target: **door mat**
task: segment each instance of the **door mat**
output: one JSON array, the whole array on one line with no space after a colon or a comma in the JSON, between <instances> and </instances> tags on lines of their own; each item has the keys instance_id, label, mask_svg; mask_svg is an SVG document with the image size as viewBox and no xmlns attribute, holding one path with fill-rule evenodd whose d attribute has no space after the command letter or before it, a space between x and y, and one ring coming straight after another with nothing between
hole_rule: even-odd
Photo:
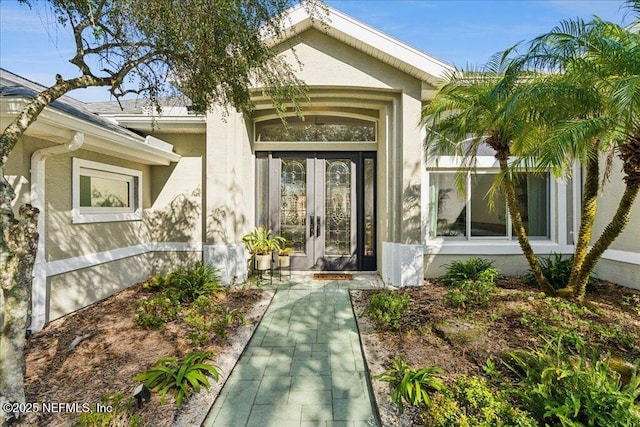
<instances>
[{"instance_id":1,"label":"door mat","mask_svg":"<svg viewBox=\"0 0 640 427\"><path fill-rule=\"evenodd\" d=\"M314 273L313 275L313 279L316 280L350 280L354 279L352 274L344 273Z\"/></svg>"}]
</instances>

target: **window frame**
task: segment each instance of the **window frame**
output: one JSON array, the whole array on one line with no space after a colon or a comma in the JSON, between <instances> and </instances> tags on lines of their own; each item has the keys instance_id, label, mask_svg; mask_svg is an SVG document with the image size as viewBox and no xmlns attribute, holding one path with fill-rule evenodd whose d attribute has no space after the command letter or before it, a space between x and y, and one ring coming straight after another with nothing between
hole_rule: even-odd
<instances>
[{"instance_id":1,"label":"window frame","mask_svg":"<svg viewBox=\"0 0 640 427\"><path fill-rule=\"evenodd\" d=\"M77 158L73 158L72 163L72 224L125 221L135 221L142 220L142 171ZM130 184L129 201L129 207L80 207L80 176L86 176L126 182Z\"/></svg>"},{"instance_id":2,"label":"window frame","mask_svg":"<svg viewBox=\"0 0 640 427\"><path fill-rule=\"evenodd\" d=\"M456 191L457 196L463 199L466 211L465 220L465 235L461 236L433 236L429 233L431 227L427 227L427 241L460 242L469 242L467 243L486 241L517 242L517 236L513 231L513 223L508 208L505 209L506 215L506 222L507 232L502 236L473 236L471 227L472 219L471 211L473 208L471 204L471 183L472 175L499 174L500 170L497 168L484 168L475 170L467 170L465 180L465 194L461 195ZM553 226L555 218L554 213L554 209L552 205L555 195L551 174L548 172L543 175L546 177L547 221L547 236L529 236L529 241L552 241L554 231ZM457 174L461 172L457 169L432 169L428 171L428 177L429 183L434 174ZM427 218L431 218L431 212L428 212Z\"/></svg>"},{"instance_id":3,"label":"window frame","mask_svg":"<svg viewBox=\"0 0 640 427\"><path fill-rule=\"evenodd\" d=\"M331 144L335 143L340 144L376 144L379 142L378 133L378 119L371 117L363 117L346 114L328 114L311 114L304 117L311 118L318 116L348 121L349 119L359 121L371 123L373 126L373 135L374 139L369 141L363 140L352 141L338 140L333 141L313 140L306 141L304 140L277 140L267 141L261 139L258 130L259 126L270 121L275 120L275 118L263 118L253 121L253 143L262 144ZM290 124L290 126L295 126L303 123L298 123Z\"/></svg>"}]
</instances>

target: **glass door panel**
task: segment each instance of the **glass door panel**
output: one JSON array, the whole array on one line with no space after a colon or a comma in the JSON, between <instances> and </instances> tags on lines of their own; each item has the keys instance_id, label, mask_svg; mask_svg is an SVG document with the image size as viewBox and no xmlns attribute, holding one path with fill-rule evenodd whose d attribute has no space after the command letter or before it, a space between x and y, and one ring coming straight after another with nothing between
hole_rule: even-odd
<instances>
[{"instance_id":1,"label":"glass door panel","mask_svg":"<svg viewBox=\"0 0 640 427\"><path fill-rule=\"evenodd\" d=\"M339 153L289 153L258 154L257 167L257 195L264 200L258 200L257 224L268 226L288 241L288 247L292 247L291 264L293 269L348 270L360 269L375 270L375 159L370 155Z\"/></svg>"},{"instance_id":2,"label":"glass door panel","mask_svg":"<svg viewBox=\"0 0 640 427\"><path fill-rule=\"evenodd\" d=\"M324 254L331 256L347 256L351 254L352 228L351 222L352 218L351 208L352 204L351 191L352 187L351 182L351 161L348 159L327 159L325 162L325 201L324 205L325 229L325 237Z\"/></svg>"},{"instance_id":3,"label":"glass door panel","mask_svg":"<svg viewBox=\"0 0 640 427\"><path fill-rule=\"evenodd\" d=\"M280 205L280 235L288 240L288 247L292 248L292 254L304 254L306 249L307 187L307 170L306 159L282 159L281 166Z\"/></svg>"},{"instance_id":4,"label":"glass door panel","mask_svg":"<svg viewBox=\"0 0 640 427\"><path fill-rule=\"evenodd\" d=\"M364 207L364 256L371 257L375 256L375 225L374 221L375 215L374 199L375 183L375 166L373 158L364 158L364 199L363 203Z\"/></svg>"}]
</instances>

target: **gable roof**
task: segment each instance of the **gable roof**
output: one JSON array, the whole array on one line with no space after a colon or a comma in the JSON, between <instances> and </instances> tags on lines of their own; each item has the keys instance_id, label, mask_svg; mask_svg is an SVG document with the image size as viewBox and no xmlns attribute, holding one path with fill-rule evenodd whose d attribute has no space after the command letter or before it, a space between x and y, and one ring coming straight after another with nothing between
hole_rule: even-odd
<instances>
[{"instance_id":1,"label":"gable roof","mask_svg":"<svg viewBox=\"0 0 640 427\"><path fill-rule=\"evenodd\" d=\"M68 138L68 130L80 131L88 135L82 148L147 164L165 165L179 160L180 156L173 152L173 146L157 138L141 136L107 119L94 114L88 110L86 104L68 96L62 96L49 104L27 131L27 134L41 137L57 143L65 142ZM47 87L0 68L0 117L4 121L11 121L22 109L27 103Z\"/></svg>"},{"instance_id":2,"label":"gable roof","mask_svg":"<svg viewBox=\"0 0 640 427\"><path fill-rule=\"evenodd\" d=\"M114 132L129 136L138 136L132 132L94 114L87 110L84 103L68 96L63 96L50 103L49 107L60 111L94 124L101 126ZM46 89L45 87L8 71L0 68L0 97L5 98L19 98L32 99L40 92Z\"/></svg>"},{"instance_id":3,"label":"gable roof","mask_svg":"<svg viewBox=\"0 0 640 427\"><path fill-rule=\"evenodd\" d=\"M290 37L312 28L316 29L354 48L433 86L437 85L449 72L453 71L453 66L407 44L331 7L326 6L327 18L321 20L316 17L311 16L304 6L299 4L290 9L288 13L289 26L284 30Z\"/></svg>"}]
</instances>

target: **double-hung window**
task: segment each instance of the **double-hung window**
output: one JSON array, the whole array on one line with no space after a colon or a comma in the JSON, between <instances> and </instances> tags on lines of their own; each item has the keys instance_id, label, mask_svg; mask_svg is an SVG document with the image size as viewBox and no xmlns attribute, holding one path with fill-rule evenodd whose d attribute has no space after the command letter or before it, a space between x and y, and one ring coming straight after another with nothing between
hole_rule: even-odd
<instances>
[{"instance_id":1,"label":"double-hung window","mask_svg":"<svg viewBox=\"0 0 640 427\"><path fill-rule=\"evenodd\" d=\"M456 171L439 171L431 172L429 178L429 237L459 240L486 239L516 239L508 212L505 196L497 191L492 200L488 194L491 187L497 176L497 171L466 172L462 193L456 182ZM525 229L530 238L537 239L550 238L550 229L549 174L519 173L515 180L515 188L518 205Z\"/></svg>"},{"instance_id":2,"label":"double-hung window","mask_svg":"<svg viewBox=\"0 0 640 427\"><path fill-rule=\"evenodd\" d=\"M142 177L141 171L125 168L74 158L73 163L73 223L80 223L122 221L138 220L142 219L142 208L141 199Z\"/></svg>"}]
</instances>

